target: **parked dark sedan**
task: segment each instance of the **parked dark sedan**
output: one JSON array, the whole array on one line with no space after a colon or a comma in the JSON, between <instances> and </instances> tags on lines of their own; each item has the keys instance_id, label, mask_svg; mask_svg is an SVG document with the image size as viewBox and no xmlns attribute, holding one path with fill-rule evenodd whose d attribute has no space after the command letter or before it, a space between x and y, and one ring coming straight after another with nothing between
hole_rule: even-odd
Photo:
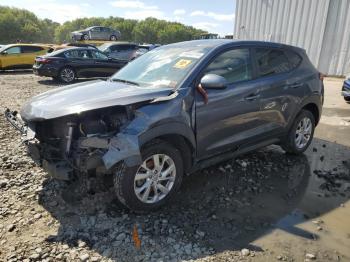
<instances>
[{"instance_id":1,"label":"parked dark sedan","mask_svg":"<svg viewBox=\"0 0 350 262\"><path fill-rule=\"evenodd\" d=\"M342 96L343 96L345 101L350 102L350 74L344 82L342 89Z\"/></svg>"},{"instance_id":2,"label":"parked dark sedan","mask_svg":"<svg viewBox=\"0 0 350 262\"><path fill-rule=\"evenodd\" d=\"M108 57L100 51L89 48L71 48L56 51L46 55L37 57L32 71L37 75L44 76L48 76L65 83L71 83L77 78L102 77L109 77L126 64L125 63Z\"/></svg>"}]
</instances>

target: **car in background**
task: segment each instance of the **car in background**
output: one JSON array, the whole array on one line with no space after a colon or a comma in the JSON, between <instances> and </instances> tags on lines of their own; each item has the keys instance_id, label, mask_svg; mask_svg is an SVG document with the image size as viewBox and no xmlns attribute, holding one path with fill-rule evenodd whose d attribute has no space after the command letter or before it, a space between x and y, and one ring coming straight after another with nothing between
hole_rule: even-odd
<instances>
[{"instance_id":1,"label":"car in background","mask_svg":"<svg viewBox=\"0 0 350 262\"><path fill-rule=\"evenodd\" d=\"M49 50L50 46L46 45L32 44L9 44L11 45L6 45L0 48L0 70L21 69L29 69L33 66L36 56L44 54Z\"/></svg>"},{"instance_id":2,"label":"car in background","mask_svg":"<svg viewBox=\"0 0 350 262\"><path fill-rule=\"evenodd\" d=\"M98 50L97 49L97 47L91 44L81 43L65 43L67 44L57 45L51 46L47 53L51 53L55 51L68 48L79 47L84 47L94 49Z\"/></svg>"},{"instance_id":3,"label":"car in background","mask_svg":"<svg viewBox=\"0 0 350 262\"><path fill-rule=\"evenodd\" d=\"M113 43L106 43L98 47L99 50L103 52L109 57L123 61L126 63L136 58L136 52L138 49L138 45L134 43L124 42L117 42Z\"/></svg>"},{"instance_id":4,"label":"car in background","mask_svg":"<svg viewBox=\"0 0 350 262\"><path fill-rule=\"evenodd\" d=\"M344 98L345 101L350 102L350 74L349 74L343 84L342 91L342 93L341 93Z\"/></svg>"},{"instance_id":5,"label":"car in background","mask_svg":"<svg viewBox=\"0 0 350 262\"><path fill-rule=\"evenodd\" d=\"M138 57L160 46L159 44L141 44L143 45L139 45L137 50L136 51L135 57Z\"/></svg>"},{"instance_id":6,"label":"car in background","mask_svg":"<svg viewBox=\"0 0 350 262\"><path fill-rule=\"evenodd\" d=\"M107 40L116 41L120 39L121 35L120 31L112 29L107 27L97 26L93 26L79 31L75 31L71 33L72 39L76 41L83 40Z\"/></svg>"},{"instance_id":7,"label":"car in background","mask_svg":"<svg viewBox=\"0 0 350 262\"><path fill-rule=\"evenodd\" d=\"M33 66L33 73L40 76L47 76L65 83L72 83L77 78L104 77L109 77L125 65L119 61L109 58L103 53L101 51L89 48L71 47L73 48L59 50L43 56L39 56L35 59L35 63Z\"/></svg>"}]
</instances>

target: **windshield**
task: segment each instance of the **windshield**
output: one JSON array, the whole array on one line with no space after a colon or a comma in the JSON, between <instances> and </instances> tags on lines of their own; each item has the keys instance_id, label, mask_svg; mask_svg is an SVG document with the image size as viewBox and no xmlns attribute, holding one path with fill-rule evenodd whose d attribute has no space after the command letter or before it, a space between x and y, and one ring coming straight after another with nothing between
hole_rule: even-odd
<instances>
[{"instance_id":1,"label":"windshield","mask_svg":"<svg viewBox=\"0 0 350 262\"><path fill-rule=\"evenodd\" d=\"M1 47L0 48L0 52L4 51L4 50L9 46L5 45Z\"/></svg>"},{"instance_id":2,"label":"windshield","mask_svg":"<svg viewBox=\"0 0 350 262\"><path fill-rule=\"evenodd\" d=\"M111 80L120 80L133 82L141 86L152 87L167 87L176 88L178 85L195 65L203 55L205 55L211 49L207 46L183 46L169 45L148 52L127 65L111 77Z\"/></svg>"}]
</instances>

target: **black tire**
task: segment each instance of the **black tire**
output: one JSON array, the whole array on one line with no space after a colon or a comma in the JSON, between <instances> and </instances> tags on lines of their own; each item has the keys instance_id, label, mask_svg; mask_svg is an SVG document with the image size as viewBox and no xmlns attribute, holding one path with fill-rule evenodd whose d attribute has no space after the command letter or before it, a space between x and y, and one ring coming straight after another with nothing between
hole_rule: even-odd
<instances>
[{"instance_id":1,"label":"black tire","mask_svg":"<svg viewBox=\"0 0 350 262\"><path fill-rule=\"evenodd\" d=\"M167 142L160 140L155 141L157 142L146 145L141 152L143 162L155 154L164 154L170 157L175 165L176 173L175 179L172 187L165 197L155 203L146 203L141 201L137 196L134 189L134 180L140 166L129 168L124 164L120 164L115 168L114 177L114 186L116 194L120 202L128 208L136 212L147 212L158 209L167 202L174 196L181 185L182 180L183 176L183 163L180 151Z\"/></svg>"},{"instance_id":2,"label":"black tire","mask_svg":"<svg viewBox=\"0 0 350 262\"><path fill-rule=\"evenodd\" d=\"M87 34L83 34L82 36L82 40L89 40L89 36Z\"/></svg>"},{"instance_id":3,"label":"black tire","mask_svg":"<svg viewBox=\"0 0 350 262\"><path fill-rule=\"evenodd\" d=\"M69 67L63 67L59 72L58 78L60 82L68 84L73 83L76 77L76 74L73 68ZM72 76L70 77L65 77L64 74L65 71L69 71Z\"/></svg>"},{"instance_id":4,"label":"black tire","mask_svg":"<svg viewBox=\"0 0 350 262\"><path fill-rule=\"evenodd\" d=\"M310 111L306 110L301 110L301 111L297 116L294 121L292 126L287 136L285 141L282 145L282 147L287 153L294 154L296 155L301 154L308 148L312 141L314 133L315 125L315 120L314 116ZM307 142L304 146L300 147L298 147L296 142L297 130L299 123L305 118L310 119L312 128L309 140Z\"/></svg>"},{"instance_id":5,"label":"black tire","mask_svg":"<svg viewBox=\"0 0 350 262\"><path fill-rule=\"evenodd\" d=\"M111 41L117 41L117 37L115 35L111 35L110 38Z\"/></svg>"},{"instance_id":6,"label":"black tire","mask_svg":"<svg viewBox=\"0 0 350 262\"><path fill-rule=\"evenodd\" d=\"M350 102L350 97L344 97L344 99L346 102Z\"/></svg>"}]
</instances>

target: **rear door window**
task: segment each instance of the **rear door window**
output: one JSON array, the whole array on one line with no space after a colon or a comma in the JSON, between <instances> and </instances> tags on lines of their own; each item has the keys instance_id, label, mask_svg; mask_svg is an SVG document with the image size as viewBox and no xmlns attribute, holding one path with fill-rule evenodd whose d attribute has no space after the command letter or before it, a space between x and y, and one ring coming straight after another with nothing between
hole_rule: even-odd
<instances>
[{"instance_id":1,"label":"rear door window","mask_svg":"<svg viewBox=\"0 0 350 262\"><path fill-rule=\"evenodd\" d=\"M214 74L219 75L225 78L229 83L233 83L252 79L252 73L251 64L250 53L249 49L239 48L241 49L234 49L223 53L216 57L208 66L205 70L203 74Z\"/></svg>"},{"instance_id":2,"label":"rear door window","mask_svg":"<svg viewBox=\"0 0 350 262\"><path fill-rule=\"evenodd\" d=\"M256 51L256 60L258 65L259 75L262 76L268 76L281 73L287 72L291 70L292 68L289 62L287 57L283 51L278 49L261 48L257 48Z\"/></svg>"},{"instance_id":3,"label":"rear door window","mask_svg":"<svg viewBox=\"0 0 350 262\"><path fill-rule=\"evenodd\" d=\"M38 52L43 50L43 48L38 46L24 46L20 47L22 48L22 53L33 53Z\"/></svg>"}]
</instances>

